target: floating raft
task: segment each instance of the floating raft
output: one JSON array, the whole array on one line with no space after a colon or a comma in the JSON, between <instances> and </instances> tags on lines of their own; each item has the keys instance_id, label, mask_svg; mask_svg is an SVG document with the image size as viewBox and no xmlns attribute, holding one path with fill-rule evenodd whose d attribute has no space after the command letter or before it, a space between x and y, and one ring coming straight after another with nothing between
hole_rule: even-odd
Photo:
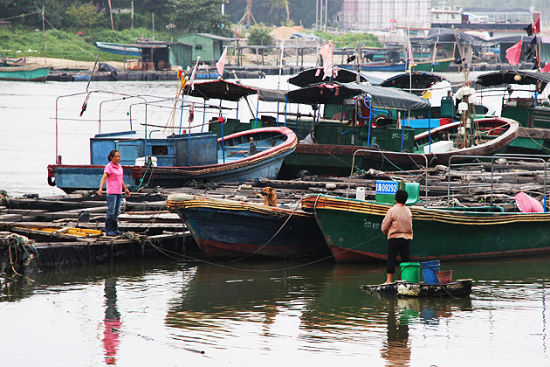
<instances>
[{"instance_id":1,"label":"floating raft","mask_svg":"<svg viewBox=\"0 0 550 367\"><path fill-rule=\"evenodd\" d=\"M444 284L409 283L404 281L397 281L389 284L371 285L363 285L362 289L371 293L383 295L403 297L467 297L471 294L472 284L472 279L463 279Z\"/></svg>"}]
</instances>

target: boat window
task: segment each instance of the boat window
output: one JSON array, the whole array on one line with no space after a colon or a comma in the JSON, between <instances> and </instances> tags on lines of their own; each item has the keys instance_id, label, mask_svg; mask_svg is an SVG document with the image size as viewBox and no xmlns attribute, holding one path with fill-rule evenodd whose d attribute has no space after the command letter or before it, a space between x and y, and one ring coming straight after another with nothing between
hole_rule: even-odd
<instances>
[{"instance_id":1,"label":"boat window","mask_svg":"<svg viewBox=\"0 0 550 367\"><path fill-rule=\"evenodd\" d=\"M161 145L163 146L152 146L151 151L152 151L152 155L156 156L159 155L166 155L168 154L168 150L167 146Z\"/></svg>"}]
</instances>

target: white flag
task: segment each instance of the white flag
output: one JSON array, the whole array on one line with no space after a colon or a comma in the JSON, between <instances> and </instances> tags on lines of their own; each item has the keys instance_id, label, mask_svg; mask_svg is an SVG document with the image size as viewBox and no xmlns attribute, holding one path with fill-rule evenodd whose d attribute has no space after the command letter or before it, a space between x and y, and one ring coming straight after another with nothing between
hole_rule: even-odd
<instances>
[{"instance_id":1,"label":"white flag","mask_svg":"<svg viewBox=\"0 0 550 367\"><path fill-rule=\"evenodd\" d=\"M324 45L320 48L319 53L321 56L323 61L324 73L323 79L334 76L333 75L333 44L331 39L329 43Z\"/></svg>"},{"instance_id":2,"label":"white flag","mask_svg":"<svg viewBox=\"0 0 550 367\"><path fill-rule=\"evenodd\" d=\"M189 84L191 85L191 90L194 90L194 82L200 58L200 56L198 56L196 62L196 63L192 72L191 76L189 80Z\"/></svg>"},{"instance_id":3,"label":"white flag","mask_svg":"<svg viewBox=\"0 0 550 367\"><path fill-rule=\"evenodd\" d=\"M216 65L217 70L219 74L223 79L224 67L226 62L227 52L227 48L226 46L219 60L216 64Z\"/></svg>"}]
</instances>

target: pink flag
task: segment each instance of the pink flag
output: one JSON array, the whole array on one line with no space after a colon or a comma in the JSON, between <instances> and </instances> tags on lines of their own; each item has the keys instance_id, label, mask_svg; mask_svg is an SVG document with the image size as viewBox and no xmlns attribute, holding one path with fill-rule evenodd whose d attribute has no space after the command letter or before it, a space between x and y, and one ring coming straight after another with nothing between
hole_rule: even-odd
<instances>
[{"instance_id":1,"label":"pink flag","mask_svg":"<svg viewBox=\"0 0 550 367\"><path fill-rule=\"evenodd\" d=\"M216 65L217 70L219 74L223 79L224 67L226 62L227 52L227 48L226 46L219 60L216 64Z\"/></svg>"},{"instance_id":2,"label":"pink flag","mask_svg":"<svg viewBox=\"0 0 550 367\"><path fill-rule=\"evenodd\" d=\"M323 61L324 73L323 79L334 76L333 75L333 44L331 39L329 43L324 45L320 48L319 53L321 56Z\"/></svg>"},{"instance_id":3,"label":"pink flag","mask_svg":"<svg viewBox=\"0 0 550 367\"><path fill-rule=\"evenodd\" d=\"M408 56L409 66L409 70L411 70L414 65L412 46L409 38L408 45Z\"/></svg>"},{"instance_id":4,"label":"pink flag","mask_svg":"<svg viewBox=\"0 0 550 367\"><path fill-rule=\"evenodd\" d=\"M550 62L547 62L545 66L543 66L545 67L540 70L543 72L545 72L550 73Z\"/></svg>"},{"instance_id":5,"label":"pink flag","mask_svg":"<svg viewBox=\"0 0 550 367\"><path fill-rule=\"evenodd\" d=\"M200 58L200 56L198 56L196 62L196 63L193 70L188 84L192 85L191 86L191 90L194 90L194 82L196 74L196 70L197 71Z\"/></svg>"},{"instance_id":6,"label":"pink flag","mask_svg":"<svg viewBox=\"0 0 550 367\"><path fill-rule=\"evenodd\" d=\"M506 58L511 65L515 65L519 64L522 46L522 41L523 37L521 37L520 41L515 44L506 50Z\"/></svg>"}]
</instances>

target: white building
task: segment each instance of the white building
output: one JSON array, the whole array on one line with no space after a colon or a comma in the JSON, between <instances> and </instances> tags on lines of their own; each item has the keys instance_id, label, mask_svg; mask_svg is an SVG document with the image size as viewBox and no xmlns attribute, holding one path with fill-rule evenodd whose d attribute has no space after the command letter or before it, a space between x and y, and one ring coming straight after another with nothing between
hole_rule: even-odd
<instances>
[{"instance_id":1,"label":"white building","mask_svg":"<svg viewBox=\"0 0 550 367\"><path fill-rule=\"evenodd\" d=\"M386 31L397 29L426 30L430 28L431 20L430 18L431 0L344 0L342 8L341 17L342 25L345 29L365 31L382 30Z\"/></svg>"}]
</instances>

